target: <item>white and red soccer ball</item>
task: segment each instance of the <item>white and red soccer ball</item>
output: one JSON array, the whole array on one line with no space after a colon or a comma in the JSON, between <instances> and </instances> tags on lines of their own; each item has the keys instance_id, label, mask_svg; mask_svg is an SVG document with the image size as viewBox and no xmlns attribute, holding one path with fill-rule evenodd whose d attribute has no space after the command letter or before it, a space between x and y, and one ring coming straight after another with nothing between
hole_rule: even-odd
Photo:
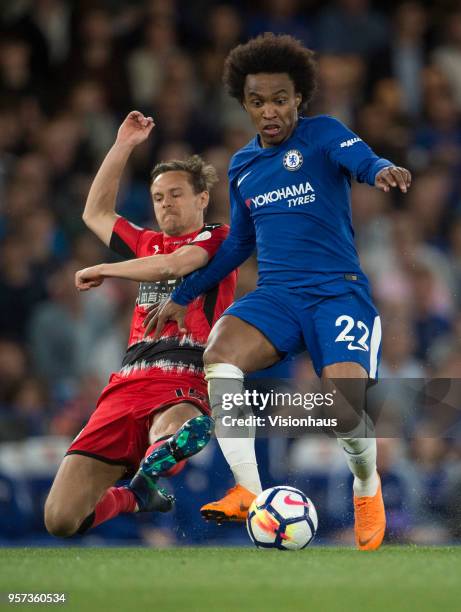
<instances>
[{"instance_id":1,"label":"white and red soccer ball","mask_svg":"<svg viewBox=\"0 0 461 612\"><path fill-rule=\"evenodd\" d=\"M313 539L317 530L318 524L317 512L313 503L302 491L288 486L279 486L264 490L253 502L249 510L247 520L247 529L251 539L258 548L274 548L284 550L298 550L307 546Z\"/></svg>"}]
</instances>

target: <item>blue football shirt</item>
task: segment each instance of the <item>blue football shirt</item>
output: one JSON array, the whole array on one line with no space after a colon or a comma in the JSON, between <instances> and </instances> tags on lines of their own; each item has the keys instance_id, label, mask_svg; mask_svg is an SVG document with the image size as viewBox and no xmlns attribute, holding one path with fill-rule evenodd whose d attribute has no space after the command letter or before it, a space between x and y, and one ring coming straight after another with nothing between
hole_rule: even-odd
<instances>
[{"instance_id":1,"label":"blue football shirt","mask_svg":"<svg viewBox=\"0 0 461 612\"><path fill-rule=\"evenodd\" d=\"M353 274L367 282L360 268L358 255L355 247L350 204L351 179L374 185L376 174L393 163L379 157L355 134L336 119L325 115L309 118L300 118L292 136L278 146L262 148L258 135L233 156L229 169L231 212L231 232L211 262L205 267L188 276L172 295L173 300L180 304L186 304L215 285L233 269L245 261L256 247L259 273L258 286L282 285L286 288L303 288L322 294L322 287L332 281L344 279L344 274Z\"/></svg>"}]
</instances>

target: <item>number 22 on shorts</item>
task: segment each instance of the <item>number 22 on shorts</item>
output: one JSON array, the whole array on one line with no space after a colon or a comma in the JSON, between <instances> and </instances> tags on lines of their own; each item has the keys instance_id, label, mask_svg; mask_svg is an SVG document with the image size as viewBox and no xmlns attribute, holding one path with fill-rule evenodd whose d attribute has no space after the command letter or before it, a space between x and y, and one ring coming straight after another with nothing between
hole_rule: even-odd
<instances>
[{"instance_id":1,"label":"number 22 on shorts","mask_svg":"<svg viewBox=\"0 0 461 612\"><path fill-rule=\"evenodd\" d=\"M335 326L338 327L345 325L336 338L334 342L349 342L347 349L354 350L368 351L369 349L367 342L369 335L369 328L362 320L355 321L350 315L341 315L336 319ZM352 331L353 329L353 333L349 333Z\"/></svg>"}]
</instances>

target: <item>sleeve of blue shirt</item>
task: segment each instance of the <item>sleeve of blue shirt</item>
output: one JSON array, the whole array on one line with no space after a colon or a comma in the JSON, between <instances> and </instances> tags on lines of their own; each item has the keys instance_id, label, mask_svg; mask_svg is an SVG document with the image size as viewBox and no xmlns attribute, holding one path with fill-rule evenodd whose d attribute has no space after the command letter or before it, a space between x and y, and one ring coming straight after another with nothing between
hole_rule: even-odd
<instances>
[{"instance_id":1,"label":"sleeve of blue shirt","mask_svg":"<svg viewBox=\"0 0 461 612\"><path fill-rule=\"evenodd\" d=\"M372 186L374 186L377 173L387 167L394 165L390 160L378 157L366 143L361 140L358 136L339 121L331 117L319 117L319 136L321 140L321 147L333 164L349 172L358 182L367 183Z\"/></svg>"},{"instance_id":2,"label":"sleeve of blue shirt","mask_svg":"<svg viewBox=\"0 0 461 612\"><path fill-rule=\"evenodd\" d=\"M242 264L254 251L256 242L254 225L250 216L249 210L231 182L230 196L231 204L231 218L230 233L208 265L188 275L181 284L173 292L171 296L174 302L181 305L186 305L200 295L208 291L215 286L232 271Z\"/></svg>"}]
</instances>

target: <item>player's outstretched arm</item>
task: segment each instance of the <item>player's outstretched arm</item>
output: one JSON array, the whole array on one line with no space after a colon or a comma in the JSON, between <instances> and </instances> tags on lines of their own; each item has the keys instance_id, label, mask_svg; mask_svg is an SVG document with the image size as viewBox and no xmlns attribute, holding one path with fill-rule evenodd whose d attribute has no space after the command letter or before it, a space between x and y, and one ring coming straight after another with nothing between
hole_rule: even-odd
<instances>
[{"instance_id":1,"label":"player's outstretched arm","mask_svg":"<svg viewBox=\"0 0 461 612\"><path fill-rule=\"evenodd\" d=\"M131 111L119 128L116 140L103 161L94 179L90 189L83 214L83 221L108 247L112 234L113 227L119 215L115 214L116 199L122 174L128 159L133 149L139 144L146 140L154 126L153 117L146 117L138 111Z\"/></svg>"},{"instance_id":2,"label":"player's outstretched arm","mask_svg":"<svg viewBox=\"0 0 461 612\"><path fill-rule=\"evenodd\" d=\"M347 170L357 180L368 184L386 192L392 188L397 187L405 194L411 184L411 173L405 168L397 167L389 160L378 157L366 143L358 136L339 121L330 117L324 117L319 120L319 125L322 129L321 137L323 141L323 147L330 160L337 166Z\"/></svg>"},{"instance_id":3,"label":"player's outstretched arm","mask_svg":"<svg viewBox=\"0 0 461 612\"><path fill-rule=\"evenodd\" d=\"M100 285L106 278L112 277L142 282L150 282L180 278L206 265L209 259L209 254L203 247L194 245L185 245L173 253L164 255L156 255L109 264L103 263L80 270L75 274L75 285L81 292Z\"/></svg>"}]
</instances>

